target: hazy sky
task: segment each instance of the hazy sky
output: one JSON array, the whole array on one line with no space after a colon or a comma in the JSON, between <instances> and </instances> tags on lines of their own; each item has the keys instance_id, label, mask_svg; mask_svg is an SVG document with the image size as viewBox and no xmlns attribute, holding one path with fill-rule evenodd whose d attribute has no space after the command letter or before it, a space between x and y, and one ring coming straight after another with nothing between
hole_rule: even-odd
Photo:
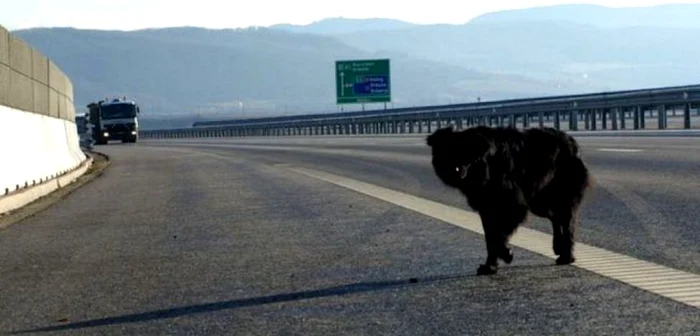
<instances>
[{"instance_id":1,"label":"hazy sky","mask_svg":"<svg viewBox=\"0 0 700 336\"><path fill-rule=\"evenodd\" d=\"M266 26L277 23L307 24L320 19L331 17L362 18L375 17L395 18L416 23L463 23L478 15L493 11L570 3L588 3L616 7L657 5L670 2L640 0L636 1L608 0L591 1L505 0L474 1L460 0L419 0L408 6L408 0L379 1L375 0L191 0L186 1L178 0L0 0L0 24L10 29L37 27L65 27L130 30L151 27L190 26L213 28L230 28L254 26ZM682 1L687 3L700 1Z\"/></svg>"}]
</instances>

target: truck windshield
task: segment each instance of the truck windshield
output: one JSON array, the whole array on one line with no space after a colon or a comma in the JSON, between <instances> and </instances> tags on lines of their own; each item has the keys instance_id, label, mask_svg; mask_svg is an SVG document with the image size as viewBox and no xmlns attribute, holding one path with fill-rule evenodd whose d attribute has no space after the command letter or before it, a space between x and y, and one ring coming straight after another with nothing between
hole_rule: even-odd
<instances>
[{"instance_id":1,"label":"truck windshield","mask_svg":"<svg viewBox=\"0 0 700 336\"><path fill-rule=\"evenodd\" d=\"M101 113L102 119L107 120L111 119L132 118L136 117L136 106L129 104L111 104L113 105L101 106Z\"/></svg>"}]
</instances>

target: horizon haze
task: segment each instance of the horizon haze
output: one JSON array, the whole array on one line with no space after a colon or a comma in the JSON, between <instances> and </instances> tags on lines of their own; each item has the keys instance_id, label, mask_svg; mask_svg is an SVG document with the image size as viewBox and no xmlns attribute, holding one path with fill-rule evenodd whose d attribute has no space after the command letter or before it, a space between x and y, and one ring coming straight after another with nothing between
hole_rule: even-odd
<instances>
[{"instance_id":1,"label":"horizon haze","mask_svg":"<svg viewBox=\"0 0 700 336\"><path fill-rule=\"evenodd\" d=\"M561 5L598 5L611 8L644 7L668 4L683 4L700 3L700 1L660 1L646 0L634 1L612 0L580 1L559 1L545 0L509 1L497 0L480 3L462 3L449 0L434 0L428 3L417 3L412 4L389 2L378 3L370 0L355 0L352 6L339 6L333 3L316 0L301 0L293 2L274 0L258 0L242 4L222 3L217 0L200 0L196 2L153 0L69 0L58 2L50 2L42 0L26 0L5 4L0 15L0 24L11 30L38 28L70 27L81 29L112 30L124 30L128 31L152 28L185 27L197 27L213 29L225 29L255 27L267 27L279 24L306 25L332 18L361 19L392 19L414 24L464 24L481 15L495 12Z\"/></svg>"}]
</instances>

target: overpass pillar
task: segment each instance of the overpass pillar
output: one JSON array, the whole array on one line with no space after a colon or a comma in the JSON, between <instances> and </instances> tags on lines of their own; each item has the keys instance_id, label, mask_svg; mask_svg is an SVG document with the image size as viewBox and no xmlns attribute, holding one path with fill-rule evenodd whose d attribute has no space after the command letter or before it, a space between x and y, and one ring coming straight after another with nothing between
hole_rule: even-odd
<instances>
[{"instance_id":1,"label":"overpass pillar","mask_svg":"<svg viewBox=\"0 0 700 336\"><path fill-rule=\"evenodd\" d=\"M691 127L691 117L690 119L691 113L691 103L687 103L684 107L684 117L683 115L684 121L684 128L686 129L690 129ZM700 112L700 105L698 111Z\"/></svg>"},{"instance_id":2,"label":"overpass pillar","mask_svg":"<svg viewBox=\"0 0 700 336\"><path fill-rule=\"evenodd\" d=\"M508 124L509 127L516 127L516 123L515 120L516 118L514 114L510 114L512 115L509 115L509 119Z\"/></svg>"},{"instance_id":3,"label":"overpass pillar","mask_svg":"<svg viewBox=\"0 0 700 336\"><path fill-rule=\"evenodd\" d=\"M523 128L528 128L530 125L530 118L529 114L524 114L522 117L522 122Z\"/></svg>"},{"instance_id":4,"label":"overpass pillar","mask_svg":"<svg viewBox=\"0 0 700 336\"><path fill-rule=\"evenodd\" d=\"M658 117L658 128L659 130L668 128L667 127L667 113L666 106L662 104L658 107L658 113L657 111Z\"/></svg>"},{"instance_id":5,"label":"overpass pillar","mask_svg":"<svg viewBox=\"0 0 700 336\"><path fill-rule=\"evenodd\" d=\"M622 131L623 130L626 128L626 108L620 108L619 111L619 127Z\"/></svg>"},{"instance_id":6,"label":"overpass pillar","mask_svg":"<svg viewBox=\"0 0 700 336\"><path fill-rule=\"evenodd\" d=\"M585 128L586 130L590 130L591 128L590 122L592 111L590 110L584 110L583 115L584 113L584 122Z\"/></svg>"},{"instance_id":7,"label":"overpass pillar","mask_svg":"<svg viewBox=\"0 0 700 336\"><path fill-rule=\"evenodd\" d=\"M607 118L610 110L608 109L605 109L601 110L602 129L605 130L607 130Z\"/></svg>"},{"instance_id":8,"label":"overpass pillar","mask_svg":"<svg viewBox=\"0 0 700 336\"><path fill-rule=\"evenodd\" d=\"M544 112L540 112L539 111L538 116L539 127L544 127L544 123L545 119Z\"/></svg>"},{"instance_id":9,"label":"overpass pillar","mask_svg":"<svg viewBox=\"0 0 700 336\"><path fill-rule=\"evenodd\" d=\"M597 130L597 116L598 110L594 109L595 110L590 110L590 114L591 118L590 122L591 128L593 131Z\"/></svg>"},{"instance_id":10,"label":"overpass pillar","mask_svg":"<svg viewBox=\"0 0 700 336\"><path fill-rule=\"evenodd\" d=\"M640 129L640 120L644 118L642 117L640 117L640 107L634 107L633 110L634 129L636 130Z\"/></svg>"},{"instance_id":11,"label":"overpass pillar","mask_svg":"<svg viewBox=\"0 0 700 336\"><path fill-rule=\"evenodd\" d=\"M575 111L570 111L568 118L569 120L569 130L573 131L577 131L578 129L578 117L579 111L577 110L573 110Z\"/></svg>"},{"instance_id":12,"label":"overpass pillar","mask_svg":"<svg viewBox=\"0 0 700 336\"><path fill-rule=\"evenodd\" d=\"M617 115L618 117L618 113L622 111L620 108L613 108L615 109L611 109L610 114L612 126L613 131L614 130L618 130L618 120Z\"/></svg>"},{"instance_id":13,"label":"overpass pillar","mask_svg":"<svg viewBox=\"0 0 700 336\"><path fill-rule=\"evenodd\" d=\"M554 114L554 128L558 130L560 130L561 129L560 124L560 113L559 111L555 111Z\"/></svg>"}]
</instances>

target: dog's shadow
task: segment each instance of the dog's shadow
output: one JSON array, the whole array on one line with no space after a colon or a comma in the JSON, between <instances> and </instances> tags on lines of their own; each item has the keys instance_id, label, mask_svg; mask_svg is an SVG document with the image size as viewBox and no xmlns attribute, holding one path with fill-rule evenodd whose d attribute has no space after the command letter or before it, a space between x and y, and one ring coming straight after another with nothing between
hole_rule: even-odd
<instances>
[{"instance_id":1,"label":"dog's shadow","mask_svg":"<svg viewBox=\"0 0 700 336\"><path fill-rule=\"evenodd\" d=\"M48 332L80 329L104 326L150 321L211 312L272 304L318 298L341 296L366 292L370 292L426 284L463 279L477 276L476 273L466 274L431 276L420 278L371 282L363 282L327 288L289 293L208 303L153 311L141 313L117 316L34 329L13 332L12 334L17 334L37 332Z\"/></svg>"},{"instance_id":2,"label":"dog's shadow","mask_svg":"<svg viewBox=\"0 0 700 336\"><path fill-rule=\"evenodd\" d=\"M190 315L234 309L266 305L271 304L337 296L343 296L360 293L370 292L439 283L471 278L497 279L505 271L511 270L515 271L531 269L538 269L562 266L550 265L533 264L529 265L504 265L499 268L499 273L491 275L481 276L477 275L476 271L466 274L440 275L406 279L356 283L320 289L281 294L200 304L126 315L117 316L40 328L13 332L12 334L18 334L40 332L49 332L80 329L112 325L152 321Z\"/></svg>"}]
</instances>

